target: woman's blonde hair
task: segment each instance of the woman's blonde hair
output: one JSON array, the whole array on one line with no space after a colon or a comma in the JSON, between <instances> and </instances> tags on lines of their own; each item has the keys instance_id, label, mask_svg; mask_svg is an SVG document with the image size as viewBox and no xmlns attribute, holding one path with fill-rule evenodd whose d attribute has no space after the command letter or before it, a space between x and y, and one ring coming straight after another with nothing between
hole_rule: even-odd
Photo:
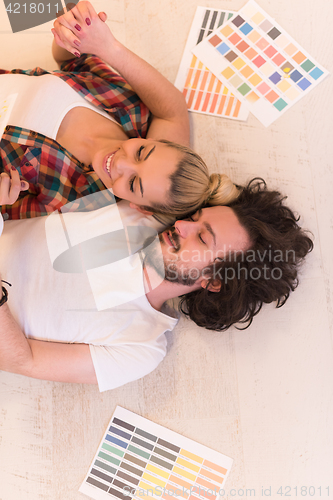
<instances>
[{"instance_id":1,"label":"woman's blonde hair","mask_svg":"<svg viewBox=\"0 0 333 500\"><path fill-rule=\"evenodd\" d=\"M172 215L175 219L194 212L205 205L226 205L237 199L239 191L228 176L224 174L209 174L207 166L200 156L189 148L185 146L165 140L160 140L160 142L179 151L181 155L181 158L177 165L176 171L170 176L171 186L168 195L168 202L164 204L155 204L151 207L154 211L154 215L163 214Z\"/></svg>"}]
</instances>

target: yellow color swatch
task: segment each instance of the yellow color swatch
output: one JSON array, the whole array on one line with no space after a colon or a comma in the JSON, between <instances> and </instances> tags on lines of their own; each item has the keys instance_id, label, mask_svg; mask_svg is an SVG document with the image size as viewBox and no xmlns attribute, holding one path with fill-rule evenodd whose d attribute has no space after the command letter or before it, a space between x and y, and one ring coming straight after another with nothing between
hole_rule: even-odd
<instances>
[{"instance_id":1,"label":"yellow color swatch","mask_svg":"<svg viewBox=\"0 0 333 500\"><path fill-rule=\"evenodd\" d=\"M142 481L140 481L139 485L138 485L141 489L146 491L147 493L147 497L150 493L150 491L153 491L155 495L156 494L155 489L155 487L146 483Z\"/></svg>"},{"instance_id":2,"label":"yellow color swatch","mask_svg":"<svg viewBox=\"0 0 333 500\"><path fill-rule=\"evenodd\" d=\"M179 467L175 466L173 468L173 472L177 473L178 474L183 477L184 477L193 481L195 481L197 476Z\"/></svg>"},{"instance_id":3,"label":"yellow color swatch","mask_svg":"<svg viewBox=\"0 0 333 500\"><path fill-rule=\"evenodd\" d=\"M159 479L147 473L144 473L142 477L147 480L157 485L164 487L166 484L166 482Z\"/></svg>"},{"instance_id":4,"label":"yellow color swatch","mask_svg":"<svg viewBox=\"0 0 333 500\"><path fill-rule=\"evenodd\" d=\"M186 450L182 449L180 451L180 455L181 455L192 460L197 462L201 464L203 462L203 458L200 457Z\"/></svg>"},{"instance_id":5,"label":"yellow color swatch","mask_svg":"<svg viewBox=\"0 0 333 500\"><path fill-rule=\"evenodd\" d=\"M283 79L282 81L277 84L277 86L282 92L286 92L291 86L291 85L287 79Z\"/></svg>"},{"instance_id":6,"label":"yellow color swatch","mask_svg":"<svg viewBox=\"0 0 333 500\"><path fill-rule=\"evenodd\" d=\"M179 464L196 472L199 472L200 468L200 467L179 457L178 457L176 461Z\"/></svg>"},{"instance_id":7,"label":"yellow color swatch","mask_svg":"<svg viewBox=\"0 0 333 500\"><path fill-rule=\"evenodd\" d=\"M232 64L233 64L235 68L239 70L246 64L244 60L239 57L238 58L234 60Z\"/></svg>"},{"instance_id":8,"label":"yellow color swatch","mask_svg":"<svg viewBox=\"0 0 333 500\"><path fill-rule=\"evenodd\" d=\"M261 12L257 12L253 17L252 15L252 21L256 24L258 25L259 24L265 19L265 17Z\"/></svg>"},{"instance_id":9,"label":"yellow color swatch","mask_svg":"<svg viewBox=\"0 0 333 500\"><path fill-rule=\"evenodd\" d=\"M227 67L226 69L221 72L221 73L225 78L230 79L235 73L235 72L231 67Z\"/></svg>"},{"instance_id":10,"label":"yellow color swatch","mask_svg":"<svg viewBox=\"0 0 333 500\"><path fill-rule=\"evenodd\" d=\"M190 68L194 68L197 60L197 57L194 55L193 55L190 66Z\"/></svg>"},{"instance_id":11,"label":"yellow color swatch","mask_svg":"<svg viewBox=\"0 0 333 500\"><path fill-rule=\"evenodd\" d=\"M169 478L170 474L170 473L163 470L149 463L148 464L146 467L146 470L150 470L149 471L161 476L167 479Z\"/></svg>"},{"instance_id":12,"label":"yellow color swatch","mask_svg":"<svg viewBox=\"0 0 333 500\"><path fill-rule=\"evenodd\" d=\"M228 25L226 26L220 30L221 34L222 34L226 37L228 37L232 32L233 34L233 29Z\"/></svg>"},{"instance_id":13,"label":"yellow color swatch","mask_svg":"<svg viewBox=\"0 0 333 500\"><path fill-rule=\"evenodd\" d=\"M262 80L262 79L259 75L255 73L250 79L249 77L249 81L253 86L257 86Z\"/></svg>"}]
</instances>

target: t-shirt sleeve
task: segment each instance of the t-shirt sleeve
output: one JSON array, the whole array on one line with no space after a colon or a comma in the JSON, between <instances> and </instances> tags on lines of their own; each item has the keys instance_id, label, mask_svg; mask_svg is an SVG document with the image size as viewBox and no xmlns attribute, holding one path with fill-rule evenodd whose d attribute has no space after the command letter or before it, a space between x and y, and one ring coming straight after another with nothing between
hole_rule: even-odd
<instances>
[{"instance_id":1,"label":"t-shirt sleeve","mask_svg":"<svg viewBox=\"0 0 333 500\"><path fill-rule=\"evenodd\" d=\"M101 346L89 344L89 345L100 392L116 388L125 384L143 377L153 371L165 357L166 351L166 340L164 334L159 346L127 345Z\"/></svg>"}]
</instances>

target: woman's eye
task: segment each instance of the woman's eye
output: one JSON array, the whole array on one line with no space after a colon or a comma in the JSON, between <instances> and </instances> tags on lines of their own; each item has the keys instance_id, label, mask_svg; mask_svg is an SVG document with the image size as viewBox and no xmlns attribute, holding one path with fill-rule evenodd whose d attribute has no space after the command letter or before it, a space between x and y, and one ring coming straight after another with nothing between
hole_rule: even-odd
<instances>
[{"instance_id":1,"label":"woman's eye","mask_svg":"<svg viewBox=\"0 0 333 500\"><path fill-rule=\"evenodd\" d=\"M134 189L133 184L134 186L135 177L132 177L129 182L130 190L133 194L134 193Z\"/></svg>"},{"instance_id":2,"label":"woman's eye","mask_svg":"<svg viewBox=\"0 0 333 500\"><path fill-rule=\"evenodd\" d=\"M140 146L140 147L137 154L139 160L141 157L141 153L144 148L144 146Z\"/></svg>"}]
</instances>

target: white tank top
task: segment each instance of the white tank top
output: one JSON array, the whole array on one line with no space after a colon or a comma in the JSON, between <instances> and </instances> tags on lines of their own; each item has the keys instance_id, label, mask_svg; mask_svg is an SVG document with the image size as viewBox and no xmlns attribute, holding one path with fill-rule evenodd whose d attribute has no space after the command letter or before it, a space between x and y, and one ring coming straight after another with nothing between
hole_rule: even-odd
<instances>
[{"instance_id":1,"label":"white tank top","mask_svg":"<svg viewBox=\"0 0 333 500\"><path fill-rule=\"evenodd\" d=\"M49 74L38 76L33 76L18 74L6 74L0 76L0 138L6 125L12 125L31 130L44 135L55 140L57 133L62 121L67 113L73 108L79 106L91 109L121 126L107 113L91 104L69 85L59 77Z\"/></svg>"}]
</instances>

